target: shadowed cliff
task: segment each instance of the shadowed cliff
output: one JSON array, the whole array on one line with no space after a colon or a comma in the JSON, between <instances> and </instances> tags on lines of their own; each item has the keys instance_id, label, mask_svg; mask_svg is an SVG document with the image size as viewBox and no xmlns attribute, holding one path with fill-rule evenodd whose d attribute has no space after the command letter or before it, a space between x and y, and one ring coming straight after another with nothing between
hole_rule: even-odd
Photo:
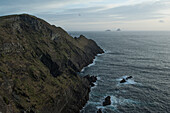
<instances>
[{"instance_id":1,"label":"shadowed cliff","mask_svg":"<svg viewBox=\"0 0 170 113\"><path fill-rule=\"evenodd\" d=\"M78 38L73 38L65 31L61 28L49 24L43 20L33 16L25 14L21 15L13 15L0 17L0 112L7 113L27 112L30 113L34 112L47 113L77 113L84 105L88 99L88 94L90 90L90 84L88 80L84 78L79 77L77 74L82 68L92 62L94 57L98 54L104 51L92 40L88 39L82 35Z\"/></svg>"}]
</instances>

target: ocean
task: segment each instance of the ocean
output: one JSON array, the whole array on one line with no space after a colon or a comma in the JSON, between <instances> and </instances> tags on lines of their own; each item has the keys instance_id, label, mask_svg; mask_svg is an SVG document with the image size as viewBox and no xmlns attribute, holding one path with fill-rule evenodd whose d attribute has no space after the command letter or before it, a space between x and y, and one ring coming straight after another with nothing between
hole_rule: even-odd
<instances>
[{"instance_id":1,"label":"ocean","mask_svg":"<svg viewBox=\"0 0 170 113\"><path fill-rule=\"evenodd\" d=\"M122 31L120 32L69 32L70 35L78 37L81 34L85 36L90 39L93 39L105 52L104 54L98 55L95 59L93 63L86 67L80 72L80 76L84 76L88 74L97 76L98 79L94 86L91 90L90 95L90 99L81 111L81 113L96 113L98 109L102 109L102 113L170 113L170 32L162 31ZM101 106L106 96L111 96L111 105L105 106ZM120 83L121 79L126 77L131 75L133 78L128 80L124 83Z\"/></svg>"}]
</instances>

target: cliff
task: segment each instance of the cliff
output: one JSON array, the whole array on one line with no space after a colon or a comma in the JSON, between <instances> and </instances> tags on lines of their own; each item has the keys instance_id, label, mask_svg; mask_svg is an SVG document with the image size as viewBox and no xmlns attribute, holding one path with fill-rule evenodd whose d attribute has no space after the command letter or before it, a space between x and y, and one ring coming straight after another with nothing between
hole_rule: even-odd
<instances>
[{"instance_id":1,"label":"cliff","mask_svg":"<svg viewBox=\"0 0 170 113\"><path fill-rule=\"evenodd\" d=\"M5 113L16 113L20 112L35 113L78 113L79 111L85 104L88 99L88 95L90 90L90 85L89 81L85 78L80 77L77 73L85 66L92 62L95 56L100 53L103 53L103 50L92 40L88 39L82 35L78 38L74 38L68 35L68 33L61 28L51 25L43 20L31 15L24 14L20 15L13 15L0 17L0 112Z\"/></svg>"}]
</instances>

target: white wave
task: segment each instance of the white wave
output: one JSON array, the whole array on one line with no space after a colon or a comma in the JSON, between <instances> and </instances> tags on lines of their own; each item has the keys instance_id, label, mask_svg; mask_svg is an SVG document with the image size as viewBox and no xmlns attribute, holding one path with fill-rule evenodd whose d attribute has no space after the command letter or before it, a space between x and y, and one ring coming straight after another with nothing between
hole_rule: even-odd
<instances>
[{"instance_id":1,"label":"white wave","mask_svg":"<svg viewBox=\"0 0 170 113\"><path fill-rule=\"evenodd\" d=\"M118 99L114 96L111 96L111 104L114 105L112 104L117 104L118 103Z\"/></svg>"},{"instance_id":2,"label":"white wave","mask_svg":"<svg viewBox=\"0 0 170 113\"><path fill-rule=\"evenodd\" d=\"M138 83L133 80L133 79L130 79L126 80L127 81L123 84L136 84Z\"/></svg>"},{"instance_id":3,"label":"white wave","mask_svg":"<svg viewBox=\"0 0 170 113\"><path fill-rule=\"evenodd\" d=\"M98 60L98 56L104 55L102 54L96 54L98 55L94 57L96 58L94 58L92 63L82 69L81 72L85 71L85 69L90 67L94 65L95 65L96 61L101 61L99 60Z\"/></svg>"},{"instance_id":4,"label":"white wave","mask_svg":"<svg viewBox=\"0 0 170 113\"><path fill-rule=\"evenodd\" d=\"M81 72L85 71L85 69L94 65L95 65L95 63L97 59L97 58L96 56L92 63L82 69Z\"/></svg>"},{"instance_id":5,"label":"white wave","mask_svg":"<svg viewBox=\"0 0 170 113\"><path fill-rule=\"evenodd\" d=\"M104 80L100 80L102 79L98 76L97 77L97 81L93 83L95 86L91 87L91 91L92 90L97 87L98 83Z\"/></svg>"},{"instance_id":6,"label":"white wave","mask_svg":"<svg viewBox=\"0 0 170 113\"><path fill-rule=\"evenodd\" d=\"M91 90L95 89L97 87L97 83L96 82L92 84L96 85L92 87L91 86Z\"/></svg>"},{"instance_id":7,"label":"white wave","mask_svg":"<svg viewBox=\"0 0 170 113\"><path fill-rule=\"evenodd\" d=\"M96 56L95 59L94 58L93 63L90 64L86 67L90 67L94 65L95 65L95 63L97 60Z\"/></svg>"},{"instance_id":8,"label":"white wave","mask_svg":"<svg viewBox=\"0 0 170 113\"><path fill-rule=\"evenodd\" d=\"M121 90L121 92L126 93L124 92L128 92L125 90Z\"/></svg>"},{"instance_id":9,"label":"white wave","mask_svg":"<svg viewBox=\"0 0 170 113\"><path fill-rule=\"evenodd\" d=\"M97 56L100 56L106 53L101 53L103 54L97 54Z\"/></svg>"},{"instance_id":10,"label":"white wave","mask_svg":"<svg viewBox=\"0 0 170 113\"><path fill-rule=\"evenodd\" d=\"M101 77L97 76L97 80L101 80Z\"/></svg>"},{"instance_id":11,"label":"white wave","mask_svg":"<svg viewBox=\"0 0 170 113\"><path fill-rule=\"evenodd\" d=\"M94 82L94 85L97 86L97 82L98 81Z\"/></svg>"},{"instance_id":12,"label":"white wave","mask_svg":"<svg viewBox=\"0 0 170 113\"><path fill-rule=\"evenodd\" d=\"M96 106L97 109L104 109L105 107L101 105L102 106Z\"/></svg>"},{"instance_id":13,"label":"white wave","mask_svg":"<svg viewBox=\"0 0 170 113\"><path fill-rule=\"evenodd\" d=\"M104 54L105 52L106 54L112 52L109 50L104 50Z\"/></svg>"},{"instance_id":14,"label":"white wave","mask_svg":"<svg viewBox=\"0 0 170 113\"><path fill-rule=\"evenodd\" d=\"M111 104L116 107L118 105L123 105L135 103L135 104L139 102L129 99L125 99L121 97L117 98L119 97L111 96Z\"/></svg>"},{"instance_id":15,"label":"white wave","mask_svg":"<svg viewBox=\"0 0 170 113\"><path fill-rule=\"evenodd\" d=\"M84 72L85 68L84 68L80 71L83 72Z\"/></svg>"},{"instance_id":16,"label":"white wave","mask_svg":"<svg viewBox=\"0 0 170 113\"><path fill-rule=\"evenodd\" d=\"M86 71L84 70L88 67L92 67L91 66L95 65L96 60L97 61L101 61L102 60L98 60L98 56L104 55L105 54L110 52L112 51L106 50L102 49L104 50L104 53L101 54L97 54L93 60L93 62L87 66L83 68L80 72Z\"/></svg>"},{"instance_id":17,"label":"white wave","mask_svg":"<svg viewBox=\"0 0 170 113\"><path fill-rule=\"evenodd\" d=\"M98 102L95 102L89 101L86 103L96 105L100 105L102 103Z\"/></svg>"}]
</instances>

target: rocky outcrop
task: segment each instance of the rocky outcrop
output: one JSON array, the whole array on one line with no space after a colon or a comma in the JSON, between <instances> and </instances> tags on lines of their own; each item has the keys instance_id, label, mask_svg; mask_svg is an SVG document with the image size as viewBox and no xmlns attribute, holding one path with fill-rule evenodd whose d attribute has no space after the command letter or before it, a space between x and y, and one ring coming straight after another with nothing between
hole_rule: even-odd
<instances>
[{"instance_id":1,"label":"rocky outcrop","mask_svg":"<svg viewBox=\"0 0 170 113\"><path fill-rule=\"evenodd\" d=\"M125 83L127 81L123 78L120 82L121 83Z\"/></svg>"},{"instance_id":2,"label":"rocky outcrop","mask_svg":"<svg viewBox=\"0 0 170 113\"><path fill-rule=\"evenodd\" d=\"M91 87L95 86L94 82L98 81L97 80L97 77L95 76L94 76L87 75L83 77L86 78L88 80Z\"/></svg>"},{"instance_id":3,"label":"rocky outcrop","mask_svg":"<svg viewBox=\"0 0 170 113\"><path fill-rule=\"evenodd\" d=\"M90 82L96 82L97 81L97 77L95 76L86 75L84 78L88 79Z\"/></svg>"},{"instance_id":4,"label":"rocky outcrop","mask_svg":"<svg viewBox=\"0 0 170 113\"><path fill-rule=\"evenodd\" d=\"M22 15L16 15L6 16L0 17L0 111L4 113L6 112L11 113L27 112L28 113L36 112L47 113L79 113L79 110L84 106L87 101L89 97L90 87L90 82L96 80L93 77L90 79L80 77L77 73L85 66L93 62L94 57L98 54L104 52L93 40L89 39L82 35L78 38L73 38L65 31L62 28L51 25L43 20L31 15L24 14Z\"/></svg>"},{"instance_id":5,"label":"rocky outcrop","mask_svg":"<svg viewBox=\"0 0 170 113\"><path fill-rule=\"evenodd\" d=\"M127 78L126 76L126 80L133 78L132 76L128 76Z\"/></svg>"},{"instance_id":6,"label":"rocky outcrop","mask_svg":"<svg viewBox=\"0 0 170 113\"><path fill-rule=\"evenodd\" d=\"M126 80L133 78L132 76L127 76L129 77L123 78L120 82L120 83L124 83L128 81Z\"/></svg>"},{"instance_id":7,"label":"rocky outcrop","mask_svg":"<svg viewBox=\"0 0 170 113\"><path fill-rule=\"evenodd\" d=\"M108 95L105 99L104 103L103 101L103 106L111 105L111 99L110 101L111 97L109 96Z\"/></svg>"},{"instance_id":8,"label":"rocky outcrop","mask_svg":"<svg viewBox=\"0 0 170 113\"><path fill-rule=\"evenodd\" d=\"M102 110L100 109L98 109L97 113L102 113Z\"/></svg>"}]
</instances>

